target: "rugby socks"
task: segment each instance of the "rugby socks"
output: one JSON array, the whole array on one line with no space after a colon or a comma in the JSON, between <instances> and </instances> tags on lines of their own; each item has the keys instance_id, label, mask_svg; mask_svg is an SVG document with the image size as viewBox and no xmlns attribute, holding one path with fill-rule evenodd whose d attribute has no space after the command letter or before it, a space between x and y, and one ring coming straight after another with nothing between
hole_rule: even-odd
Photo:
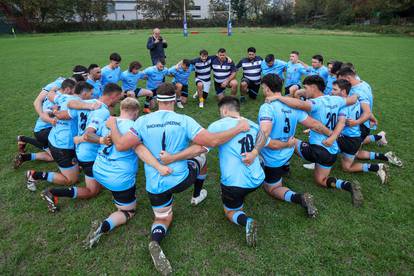
<instances>
[{"instance_id":1,"label":"rugby socks","mask_svg":"<svg viewBox=\"0 0 414 276\"><path fill-rule=\"evenodd\" d=\"M153 224L151 228L151 240L153 241L157 241L155 242L160 243L162 239L166 236L167 231L167 227L165 225L161 224Z\"/></svg>"},{"instance_id":2,"label":"rugby socks","mask_svg":"<svg viewBox=\"0 0 414 276\"><path fill-rule=\"evenodd\" d=\"M69 188L53 188L49 190L52 195L56 197L63 197L76 198L77 196L77 187L71 187Z\"/></svg>"},{"instance_id":3,"label":"rugby socks","mask_svg":"<svg viewBox=\"0 0 414 276\"><path fill-rule=\"evenodd\" d=\"M238 225L244 226L245 227L247 223L248 218L244 212L242 211L237 211L233 214L232 218L232 222Z\"/></svg>"},{"instance_id":4,"label":"rugby socks","mask_svg":"<svg viewBox=\"0 0 414 276\"><path fill-rule=\"evenodd\" d=\"M377 164L371 164L366 163L362 164L363 173L364 172L377 172L379 169L379 165Z\"/></svg>"},{"instance_id":5,"label":"rugby socks","mask_svg":"<svg viewBox=\"0 0 414 276\"><path fill-rule=\"evenodd\" d=\"M194 199L195 198L199 196L203 186L205 180L207 175L206 174L204 175L198 175L195 181L193 195Z\"/></svg>"},{"instance_id":6,"label":"rugby socks","mask_svg":"<svg viewBox=\"0 0 414 276\"><path fill-rule=\"evenodd\" d=\"M375 142L380 140L382 137L383 136L377 135L370 135L368 136L371 142Z\"/></svg>"},{"instance_id":7,"label":"rugby socks","mask_svg":"<svg viewBox=\"0 0 414 276\"><path fill-rule=\"evenodd\" d=\"M336 177L328 177L328 178L326 182L328 188L333 188L342 189L351 192L352 188L352 186L351 182L345 180L339 179L334 178Z\"/></svg>"},{"instance_id":8,"label":"rugby socks","mask_svg":"<svg viewBox=\"0 0 414 276\"><path fill-rule=\"evenodd\" d=\"M379 160L388 161L388 158L382 153L370 152L370 160Z\"/></svg>"},{"instance_id":9,"label":"rugby socks","mask_svg":"<svg viewBox=\"0 0 414 276\"><path fill-rule=\"evenodd\" d=\"M54 173L52 172L37 172L35 171L32 176L34 180L45 180L49 182L53 182Z\"/></svg>"},{"instance_id":10,"label":"rugby socks","mask_svg":"<svg viewBox=\"0 0 414 276\"><path fill-rule=\"evenodd\" d=\"M30 144L42 150L43 150L43 145L40 143L35 139L30 137L24 136L19 136L19 140L26 143Z\"/></svg>"},{"instance_id":11,"label":"rugby socks","mask_svg":"<svg viewBox=\"0 0 414 276\"><path fill-rule=\"evenodd\" d=\"M116 227L115 223L113 222L111 218L106 218L108 219L105 219L102 223L100 228L101 232L106 233L110 231L114 228Z\"/></svg>"},{"instance_id":12,"label":"rugby socks","mask_svg":"<svg viewBox=\"0 0 414 276\"><path fill-rule=\"evenodd\" d=\"M36 154L34 153L30 153L26 154L21 154L22 160L24 162L29 161L36 160Z\"/></svg>"},{"instance_id":13,"label":"rugby socks","mask_svg":"<svg viewBox=\"0 0 414 276\"><path fill-rule=\"evenodd\" d=\"M146 97L146 99L144 103L144 108L149 108L150 106L150 101L147 99L150 97Z\"/></svg>"},{"instance_id":14,"label":"rugby socks","mask_svg":"<svg viewBox=\"0 0 414 276\"><path fill-rule=\"evenodd\" d=\"M301 204L302 202L301 198L301 194L298 194L290 190L289 190L285 192L284 197L284 201L288 202L292 202L297 204Z\"/></svg>"}]
</instances>

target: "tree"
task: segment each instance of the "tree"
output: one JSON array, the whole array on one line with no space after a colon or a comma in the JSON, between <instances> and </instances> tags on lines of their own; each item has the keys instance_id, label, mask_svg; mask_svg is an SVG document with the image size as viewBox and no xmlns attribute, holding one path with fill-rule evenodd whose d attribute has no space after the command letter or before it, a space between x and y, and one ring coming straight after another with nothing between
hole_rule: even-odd
<instances>
[{"instance_id":1,"label":"tree","mask_svg":"<svg viewBox=\"0 0 414 276\"><path fill-rule=\"evenodd\" d=\"M158 1L150 0L137 0L137 8L143 13L143 17L148 19L149 18L158 18L164 21L168 21L172 18L178 18L182 19L183 15L183 0L156 0ZM192 0L185 0L187 9L194 4Z\"/></svg>"}]
</instances>

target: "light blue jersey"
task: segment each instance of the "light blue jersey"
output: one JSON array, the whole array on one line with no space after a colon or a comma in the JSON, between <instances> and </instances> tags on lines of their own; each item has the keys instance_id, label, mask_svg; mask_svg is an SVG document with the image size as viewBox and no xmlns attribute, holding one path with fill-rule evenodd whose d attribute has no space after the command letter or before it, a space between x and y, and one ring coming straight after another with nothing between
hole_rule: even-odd
<instances>
[{"instance_id":1,"label":"light blue jersey","mask_svg":"<svg viewBox=\"0 0 414 276\"><path fill-rule=\"evenodd\" d=\"M147 78L147 89L152 90L154 90L158 88L160 84L162 84L164 80L164 79L168 74L168 69L164 68L163 70L158 70L156 66L153 66L146 68L143 72Z\"/></svg>"},{"instance_id":2,"label":"light blue jersey","mask_svg":"<svg viewBox=\"0 0 414 276\"><path fill-rule=\"evenodd\" d=\"M324 80L325 84L327 84L329 73L328 68L326 66L322 66L318 68L314 68L310 66L306 69L307 71L308 76L316 75L320 76Z\"/></svg>"},{"instance_id":3,"label":"light blue jersey","mask_svg":"<svg viewBox=\"0 0 414 276\"><path fill-rule=\"evenodd\" d=\"M61 149L74 149L74 144L73 139L77 134L77 122L74 120L57 120L56 126L53 126L48 138L49 142L51 143L53 147ZM55 98L55 104L58 105L59 110L62 111L68 110L67 105L69 101L74 100L80 100L79 96L65 94L61 94Z\"/></svg>"},{"instance_id":4,"label":"light blue jersey","mask_svg":"<svg viewBox=\"0 0 414 276\"><path fill-rule=\"evenodd\" d=\"M294 109L278 101L274 101L272 102L263 104L260 108L258 118L259 124L263 122L268 122L272 123L272 130L269 136L272 140L278 140L284 142L286 142L295 135L296 128L298 123L302 122L308 118L307 113L301 110ZM271 149L266 147L262 149L261 153L264 159L265 166L274 168L284 166L290 159L294 152L294 147L279 149Z\"/></svg>"},{"instance_id":5,"label":"light blue jersey","mask_svg":"<svg viewBox=\"0 0 414 276\"><path fill-rule=\"evenodd\" d=\"M268 74L277 74L283 81L284 77L283 72L285 71L287 64L286 62L278 59L275 59L273 65L269 67L265 61L263 60L261 64L262 76L264 76Z\"/></svg>"},{"instance_id":6,"label":"light blue jersey","mask_svg":"<svg viewBox=\"0 0 414 276\"><path fill-rule=\"evenodd\" d=\"M339 112L345 114L346 118L346 119L357 120L360 116L361 109L360 104L358 101L355 104L343 107ZM361 137L360 126L358 125L352 127L345 125L345 126L341 134L345 136L352 137Z\"/></svg>"},{"instance_id":7,"label":"light blue jersey","mask_svg":"<svg viewBox=\"0 0 414 276\"><path fill-rule=\"evenodd\" d=\"M86 81L86 82L90 84L94 87L92 95L92 98L97 99L101 97L103 93L103 87L100 81L100 80L93 81L93 80L88 78Z\"/></svg>"},{"instance_id":8,"label":"light blue jersey","mask_svg":"<svg viewBox=\"0 0 414 276\"><path fill-rule=\"evenodd\" d=\"M125 91L133 91L137 88L138 82L140 79L144 79L145 75L144 73L140 72L139 72L136 74L134 74L128 70L125 71L121 73L120 79L122 83L122 90Z\"/></svg>"},{"instance_id":9,"label":"light blue jersey","mask_svg":"<svg viewBox=\"0 0 414 276\"><path fill-rule=\"evenodd\" d=\"M255 123L249 120L250 129L248 132L240 133L224 144L223 144L218 147L219 151L219 158L221 174L220 180L223 185L244 188L256 188L263 183L265 176L258 157L254 161L250 166L246 166L242 161L242 153L251 152L254 147L257 134L259 131L259 126ZM231 117L226 117L214 122L208 127L208 131L214 133L226 131L234 127L238 124L239 120Z\"/></svg>"},{"instance_id":10,"label":"light blue jersey","mask_svg":"<svg viewBox=\"0 0 414 276\"><path fill-rule=\"evenodd\" d=\"M117 84L120 79L121 72L121 68L118 66L117 68L113 69L108 65L104 67L103 67L101 71L101 80L102 86L104 86L109 83L113 83Z\"/></svg>"},{"instance_id":11,"label":"light blue jersey","mask_svg":"<svg viewBox=\"0 0 414 276\"><path fill-rule=\"evenodd\" d=\"M338 120L339 116L345 116L345 114L339 111L342 107L346 106L346 102L344 98L337 96L322 96L317 98L310 100L312 107L310 114L313 118L319 121L323 124L329 129L334 130ZM339 150L336 140L330 147L325 146L322 142L328 137L312 130L310 132L309 143L321 146L325 148L332 154L337 154Z\"/></svg>"},{"instance_id":12,"label":"light blue jersey","mask_svg":"<svg viewBox=\"0 0 414 276\"><path fill-rule=\"evenodd\" d=\"M193 119L186 115L176 113L172 111L160 110L138 118L131 129L131 132L136 135L154 156L158 157L161 151L164 150L172 154L175 154L182 151L188 147L190 142L203 128ZM146 187L147 191L154 194L159 194L174 187L186 179L189 173L188 165L186 159L172 163L168 165L173 171L169 176L161 176L158 171L145 163Z\"/></svg>"},{"instance_id":13,"label":"light blue jersey","mask_svg":"<svg viewBox=\"0 0 414 276\"><path fill-rule=\"evenodd\" d=\"M103 102L99 109L91 111L92 110L80 110L70 109L69 114L77 123L78 132L77 135L80 136L84 134L86 129L90 127L95 129L98 136L101 136L100 129L101 131L101 126L105 124L105 121L110 117L110 112L107 106ZM93 162L96 158L98 149L100 145L95 143L84 142L76 145L76 154L79 161L84 162ZM99 101L95 99L90 100L85 100L86 103L93 103Z\"/></svg>"},{"instance_id":14,"label":"light blue jersey","mask_svg":"<svg viewBox=\"0 0 414 276\"><path fill-rule=\"evenodd\" d=\"M95 180L109 190L114 191L123 191L129 189L135 185L136 175L138 168L138 158L133 148L126 151L117 151L115 145L108 146L104 145L100 145L96 159L93 166L93 173ZM135 122L133 120L117 118L117 125L120 132L123 135L128 132ZM106 136L111 132L103 123L96 132L100 132L102 136Z\"/></svg>"},{"instance_id":15,"label":"light blue jersey","mask_svg":"<svg viewBox=\"0 0 414 276\"><path fill-rule=\"evenodd\" d=\"M54 81L50 83L41 89L47 91L47 92L51 92L49 91L53 88L57 88L60 89L63 82L66 78L62 77L57 78L55 81Z\"/></svg>"},{"instance_id":16,"label":"light blue jersey","mask_svg":"<svg viewBox=\"0 0 414 276\"><path fill-rule=\"evenodd\" d=\"M286 76L285 87L288 87L294 85L301 85L301 80L302 76L306 74L306 70L302 64L298 63L292 63L290 60L287 64L286 71Z\"/></svg>"},{"instance_id":17,"label":"light blue jersey","mask_svg":"<svg viewBox=\"0 0 414 276\"><path fill-rule=\"evenodd\" d=\"M181 67L183 66L179 66L178 71L175 66L171 67L168 71L168 74L173 76L174 78L172 82L175 83L180 83L183 85L188 85L188 80L190 76L192 71L194 71L194 66L192 65L190 65L187 70L185 70Z\"/></svg>"},{"instance_id":18,"label":"light blue jersey","mask_svg":"<svg viewBox=\"0 0 414 276\"><path fill-rule=\"evenodd\" d=\"M369 104L372 113L373 111L373 97L372 90L370 86L367 82L363 81L360 82L360 83L352 87L349 94L351 96L355 94L359 95L359 100L360 104L364 103ZM371 128L369 119L363 123L366 127ZM362 114L362 108L361 110L361 116Z\"/></svg>"},{"instance_id":19,"label":"light blue jersey","mask_svg":"<svg viewBox=\"0 0 414 276\"><path fill-rule=\"evenodd\" d=\"M326 95L332 95L333 81L334 83L337 79L336 77L331 75L330 73L329 75L326 83L326 87L323 93Z\"/></svg>"},{"instance_id":20,"label":"light blue jersey","mask_svg":"<svg viewBox=\"0 0 414 276\"><path fill-rule=\"evenodd\" d=\"M43 121L39 116L35 124L34 131L34 132L38 132L44 129L53 127L51 126L53 125L48 122ZM52 108L54 104L55 103L50 102L47 98L43 101L42 107L42 111L49 114L52 113Z\"/></svg>"}]
</instances>

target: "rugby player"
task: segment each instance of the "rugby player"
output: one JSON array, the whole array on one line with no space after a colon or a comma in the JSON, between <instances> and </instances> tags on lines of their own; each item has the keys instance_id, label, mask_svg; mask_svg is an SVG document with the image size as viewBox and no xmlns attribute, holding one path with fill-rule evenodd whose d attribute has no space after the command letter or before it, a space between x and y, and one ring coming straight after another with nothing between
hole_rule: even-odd
<instances>
[{"instance_id":1,"label":"rugby player","mask_svg":"<svg viewBox=\"0 0 414 276\"><path fill-rule=\"evenodd\" d=\"M231 95L236 97L237 93L238 81L235 79L236 75L236 68L234 62L230 61L226 54L226 50L224 48L220 48L216 57L212 59L212 67L214 79L214 83L216 94L218 101L224 97L226 88L231 88Z\"/></svg>"},{"instance_id":2,"label":"rugby player","mask_svg":"<svg viewBox=\"0 0 414 276\"><path fill-rule=\"evenodd\" d=\"M121 60L121 56L117 53L112 53L109 58L109 64L102 68L101 73L101 82L103 87L105 87L105 85L109 83L113 83L117 84L119 82L121 74L121 70L120 66Z\"/></svg>"},{"instance_id":3,"label":"rugby player","mask_svg":"<svg viewBox=\"0 0 414 276\"><path fill-rule=\"evenodd\" d=\"M168 71L168 74L174 77L172 82L175 86L176 90L177 102L177 107L181 109L184 108L183 104L186 104L188 96L188 80L190 76L192 71L194 71L194 67L191 63L191 61L187 59L183 59L180 63L175 66L171 67Z\"/></svg>"},{"instance_id":4,"label":"rugby player","mask_svg":"<svg viewBox=\"0 0 414 276\"><path fill-rule=\"evenodd\" d=\"M241 92L240 102L244 104L246 94L252 99L256 99L259 92L260 86L261 73L262 69L261 70L262 59L260 56L256 56L256 49L253 47L248 47L247 52L248 56L239 61L236 67L238 71L241 67L244 73L240 82L240 94Z\"/></svg>"},{"instance_id":5,"label":"rugby player","mask_svg":"<svg viewBox=\"0 0 414 276\"><path fill-rule=\"evenodd\" d=\"M154 95L151 97L147 96L146 99L145 106L153 106L155 105L153 99L156 95L156 91L159 86L163 83L165 82L165 78L168 74L168 70L165 66L165 59L163 58L159 58L155 65L150 67L146 68L143 72L146 78L147 78L146 89L151 91Z\"/></svg>"},{"instance_id":6,"label":"rugby player","mask_svg":"<svg viewBox=\"0 0 414 276\"><path fill-rule=\"evenodd\" d=\"M299 52L297 51L292 51L289 57L289 61L286 66L286 70L285 91L285 95L290 95L294 96L296 91L300 89L301 87L301 82L302 76L306 75L306 70L303 65L299 62Z\"/></svg>"}]
</instances>

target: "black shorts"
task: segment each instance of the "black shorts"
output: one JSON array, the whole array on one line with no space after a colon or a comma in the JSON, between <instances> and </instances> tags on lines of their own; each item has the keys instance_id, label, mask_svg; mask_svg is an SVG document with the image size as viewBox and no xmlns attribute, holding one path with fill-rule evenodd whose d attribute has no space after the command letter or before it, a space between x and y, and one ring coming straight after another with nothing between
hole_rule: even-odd
<instances>
[{"instance_id":1,"label":"black shorts","mask_svg":"<svg viewBox=\"0 0 414 276\"><path fill-rule=\"evenodd\" d=\"M284 175L288 174L289 170L290 169L289 164L287 164L280 167L270 167L264 166L265 178L265 183L272 185L279 183Z\"/></svg>"},{"instance_id":2,"label":"black shorts","mask_svg":"<svg viewBox=\"0 0 414 276\"><path fill-rule=\"evenodd\" d=\"M243 188L232 186L226 186L222 184L221 185L221 195L223 204L225 208L231 210L235 210L239 209L243 207L244 200L247 195L254 191L258 188Z\"/></svg>"},{"instance_id":3,"label":"black shorts","mask_svg":"<svg viewBox=\"0 0 414 276\"><path fill-rule=\"evenodd\" d=\"M135 202L136 200L136 194L135 196L136 189L136 185L134 185L134 186L126 190L122 191L111 191L113 196L114 203L118 205L123 206L129 205Z\"/></svg>"},{"instance_id":4,"label":"black shorts","mask_svg":"<svg viewBox=\"0 0 414 276\"><path fill-rule=\"evenodd\" d=\"M367 127L363 124L360 125L361 137L361 141L362 143L369 134L370 136L370 128Z\"/></svg>"},{"instance_id":5,"label":"black shorts","mask_svg":"<svg viewBox=\"0 0 414 276\"><path fill-rule=\"evenodd\" d=\"M311 144L302 141L300 144L299 152L300 152L301 157L310 162L319 164L323 167L329 168L332 167L336 160L337 156L336 154L331 154L328 150L321 146L313 144Z\"/></svg>"},{"instance_id":6,"label":"black shorts","mask_svg":"<svg viewBox=\"0 0 414 276\"><path fill-rule=\"evenodd\" d=\"M360 149L361 143L362 142L360 137L350 137L342 135L338 137L337 142L341 152L342 153L349 156L349 157L353 157L358 151Z\"/></svg>"},{"instance_id":7,"label":"black shorts","mask_svg":"<svg viewBox=\"0 0 414 276\"><path fill-rule=\"evenodd\" d=\"M231 87L228 85L224 88L221 87L221 83L215 82L214 80L214 85L216 93L216 95L219 95L225 92L225 89Z\"/></svg>"},{"instance_id":8,"label":"black shorts","mask_svg":"<svg viewBox=\"0 0 414 276\"><path fill-rule=\"evenodd\" d=\"M82 169L85 175L90 178L94 178L93 175L93 169L94 161L88 162L83 162L79 161L79 165Z\"/></svg>"},{"instance_id":9,"label":"black shorts","mask_svg":"<svg viewBox=\"0 0 414 276\"><path fill-rule=\"evenodd\" d=\"M41 130L37 132L34 132L34 135L36 139L42 146L42 147L44 150L48 148L48 143L49 145L48 138L49 134L52 128L50 127L51 128L46 128Z\"/></svg>"},{"instance_id":10,"label":"black shorts","mask_svg":"<svg viewBox=\"0 0 414 276\"><path fill-rule=\"evenodd\" d=\"M49 142L49 146L50 152L53 158L61 169L69 169L73 167L78 164L77 158L76 157L76 153L74 149L62 149L53 147Z\"/></svg>"},{"instance_id":11,"label":"black shorts","mask_svg":"<svg viewBox=\"0 0 414 276\"><path fill-rule=\"evenodd\" d=\"M299 90L301 87L299 84L295 84L285 87L285 95L289 95L290 93L290 89L289 91L290 87L291 87L295 85L298 86Z\"/></svg>"},{"instance_id":12,"label":"black shorts","mask_svg":"<svg viewBox=\"0 0 414 276\"><path fill-rule=\"evenodd\" d=\"M189 173L186 179L185 179L180 183L172 188L159 194L148 193L149 198L151 204L153 208L159 208L168 206L172 204L173 198L173 193L179 193L184 191L188 188L194 184L197 176L197 168L189 163L188 165L189 171Z\"/></svg>"},{"instance_id":13,"label":"black shorts","mask_svg":"<svg viewBox=\"0 0 414 276\"><path fill-rule=\"evenodd\" d=\"M188 95L188 85L186 85L179 83L182 85L181 94L182 97L186 97L187 99ZM173 83L174 85L177 83Z\"/></svg>"},{"instance_id":14,"label":"black shorts","mask_svg":"<svg viewBox=\"0 0 414 276\"><path fill-rule=\"evenodd\" d=\"M157 94L156 90L157 92L157 88L155 89L153 89L151 90L153 94L152 98L154 98L152 99L156 98Z\"/></svg>"},{"instance_id":15,"label":"black shorts","mask_svg":"<svg viewBox=\"0 0 414 276\"><path fill-rule=\"evenodd\" d=\"M241 82L246 82L248 86L248 94L250 98L255 99L257 98L259 92L260 86L260 82L255 82L250 80L246 78L242 78Z\"/></svg>"},{"instance_id":16,"label":"black shorts","mask_svg":"<svg viewBox=\"0 0 414 276\"><path fill-rule=\"evenodd\" d=\"M135 97L138 98L139 96L140 91L141 93L142 88L136 88L134 91Z\"/></svg>"}]
</instances>

